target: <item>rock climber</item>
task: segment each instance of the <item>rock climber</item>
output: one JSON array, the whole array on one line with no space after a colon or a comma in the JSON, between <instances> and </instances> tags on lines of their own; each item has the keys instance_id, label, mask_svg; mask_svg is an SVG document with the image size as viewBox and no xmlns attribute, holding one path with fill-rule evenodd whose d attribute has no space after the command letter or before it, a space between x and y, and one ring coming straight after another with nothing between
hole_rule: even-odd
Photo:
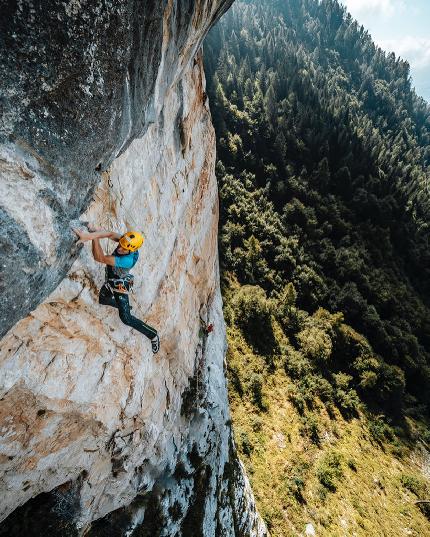
<instances>
[{"instance_id":1,"label":"rock climber","mask_svg":"<svg viewBox=\"0 0 430 537\"><path fill-rule=\"evenodd\" d=\"M139 255L138 249L142 246L144 239L141 233L134 231L130 231L122 235L117 233L90 228L90 232L74 229L81 243L92 240L92 253L95 261L106 265L106 280L99 293L99 303L117 308L122 322L140 332L150 339L154 355L159 351L160 343L158 334L156 330L131 314L128 294L133 285L133 277L129 272L138 261ZM111 239L119 244L111 255L105 255L99 240L104 238Z\"/></svg>"}]
</instances>

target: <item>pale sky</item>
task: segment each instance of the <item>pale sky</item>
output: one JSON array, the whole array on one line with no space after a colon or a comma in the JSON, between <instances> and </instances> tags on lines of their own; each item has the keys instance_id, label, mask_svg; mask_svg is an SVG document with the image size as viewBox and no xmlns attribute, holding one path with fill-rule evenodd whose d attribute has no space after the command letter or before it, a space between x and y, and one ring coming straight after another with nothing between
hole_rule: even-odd
<instances>
[{"instance_id":1,"label":"pale sky","mask_svg":"<svg viewBox=\"0 0 430 537\"><path fill-rule=\"evenodd\" d=\"M417 93L430 102L430 0L341 0L355 19L368 30L377 44L387 51L393 51L410 63L413 82Z\"/></svg>"}]
</instances>

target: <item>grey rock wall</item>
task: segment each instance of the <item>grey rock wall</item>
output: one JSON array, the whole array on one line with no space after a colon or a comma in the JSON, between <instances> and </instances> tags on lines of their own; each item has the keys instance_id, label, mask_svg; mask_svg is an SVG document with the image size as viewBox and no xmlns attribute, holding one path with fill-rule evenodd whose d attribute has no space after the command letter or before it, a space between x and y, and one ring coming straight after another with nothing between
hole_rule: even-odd
<instances>
[{"instance_id":1,"label":"grey rock wall","mask_svg":"<svg viewBox=\"0 0 430 537\"><path fill-rule=\"evenodd\" d=\"M1 190L0 223L0 248L6 259L0 266L0 335L4 335L11 326L30 311L58 285L78 253L73 245L74 239L69 227L70 220L77 218L86 208L102 171L157 119L166 93L195 54L211 24L229 7L231 0L202 1L192 0L24 0L10 1L1 0L0 5L0 69L2 74L0 92L0 179L10 187ZM28 211L27 203L44 205L52 220L54 238L48 257L34 238L31 223L14 217L14 213ZM22 193L30 179L36 184L33 200L22 200ZM169 12L168 27L163 26L163 17Z\"/></svg>"}]
</instances>

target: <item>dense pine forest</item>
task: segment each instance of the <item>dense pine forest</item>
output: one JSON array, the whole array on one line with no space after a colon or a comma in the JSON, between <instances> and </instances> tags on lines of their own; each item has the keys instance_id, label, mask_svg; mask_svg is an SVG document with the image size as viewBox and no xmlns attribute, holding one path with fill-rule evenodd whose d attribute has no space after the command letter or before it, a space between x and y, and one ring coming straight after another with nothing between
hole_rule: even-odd
<instances>
[{"instance_id":1,"label":"dense pine forest","mask_svg":"<svg viewBox=\"0 0 430 537\"><path fill-rule=\"evenodd\" d=\"M382 465L400 464L397 473L380 476L390 500L385 500L386 529L369 495L368 511L345 489L356 535L398 535L394 522L399 515L401 493L410 499L430 499L430 487L424 471L407 462L429 451L428 415L430 402L430 264L429 241L430 175L430 106L412 90L408 63L377 47L370 36L336 0L238 0L205 41L205 63L218 148L217 174L221 197L220 252L225 311L229 337L228 362L231 400L236 438L264 516L273 535L297 535L309 517L329 535L343 535L335 524L336 491L341 481L354 488L364 473L356 469L361 463L373 480L372 460ZM417 503L404 515L414 535L430 532L428 503ZM309 516L310 505L319 505L319 515Z\"/></svg>"}]
</instances>

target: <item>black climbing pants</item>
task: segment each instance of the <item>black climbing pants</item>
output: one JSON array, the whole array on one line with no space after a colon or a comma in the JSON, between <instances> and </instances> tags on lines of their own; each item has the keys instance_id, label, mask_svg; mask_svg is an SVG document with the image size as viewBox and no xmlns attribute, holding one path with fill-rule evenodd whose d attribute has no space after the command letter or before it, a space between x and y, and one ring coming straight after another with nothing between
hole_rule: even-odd
<instances>
[{"instance_id":1,"label":"black climbing pants","mask_svg":"<svg viewBox=\"0 0 430 537\"><path fill-rule=\"evenodd\" d=\"M135 329L150 339L152 339L157 336L157 331L153 328L132 315L131 314L128 294L113 292L105 285L103 285L99 294L99 303L103 305L108 305L117 308L119 312L119 317L124 324Z\"/></svg>"}]
</instances>

